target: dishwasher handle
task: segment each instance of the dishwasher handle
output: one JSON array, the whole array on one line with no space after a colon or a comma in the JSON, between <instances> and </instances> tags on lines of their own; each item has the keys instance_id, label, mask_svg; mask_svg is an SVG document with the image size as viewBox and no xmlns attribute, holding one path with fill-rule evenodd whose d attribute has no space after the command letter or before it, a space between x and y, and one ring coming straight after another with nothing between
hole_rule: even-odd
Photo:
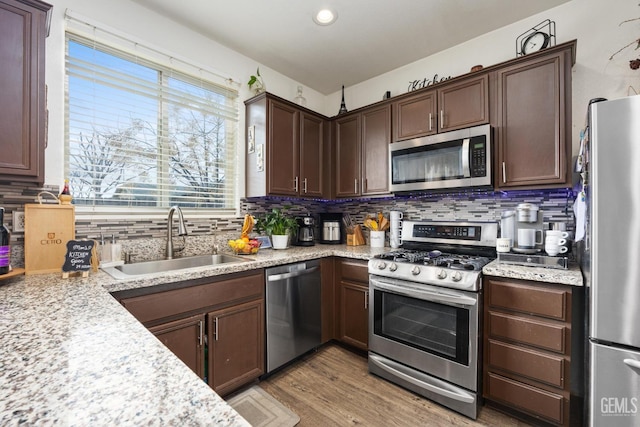
<instances>
[{"instance_id":1,"label":"dishwasher handle","mask_svg":"<svg viewBox=\"0 0 640 427\"><path fill-rule=\"evenodd\" d=\"M274 281L279 281L297 277L312 273L320 269L317 266L306 269L290 272L278 274L270 275L267 276L267 281L271 282Z\"/></svg>"}]
</instances>

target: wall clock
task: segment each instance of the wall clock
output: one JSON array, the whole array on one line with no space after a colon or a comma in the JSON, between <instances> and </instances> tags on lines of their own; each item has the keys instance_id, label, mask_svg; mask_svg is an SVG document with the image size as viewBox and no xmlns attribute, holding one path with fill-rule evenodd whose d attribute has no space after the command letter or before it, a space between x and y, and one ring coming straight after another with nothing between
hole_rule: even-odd
<instances>
[{"instance_id":1,"label":"wall clock","mask_svg":"<svg viewBox=\"0 0 640 427\"><path fill-rule=\"evenodd\" d=\"M516 42L516 56L521 56L536 52L548 47L555 45L555 22L549 20L545 20L517 37Z\"/></svg>"}]
</instances>

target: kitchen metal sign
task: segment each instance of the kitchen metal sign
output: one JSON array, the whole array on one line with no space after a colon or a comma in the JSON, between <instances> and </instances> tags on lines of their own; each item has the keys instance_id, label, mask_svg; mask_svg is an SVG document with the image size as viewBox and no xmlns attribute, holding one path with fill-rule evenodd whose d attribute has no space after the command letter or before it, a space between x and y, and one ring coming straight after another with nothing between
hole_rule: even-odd
<instances>
[{"instance_id":1,"label":"kitchen metal sign","mask_svg":"<svg viewBox=\"0 0 640 427\"><path fill-rule=\"evenodd\" d=\"M408 92L414 91L420 89L439 83L449 80L453 77L450 76L446 77L441 77L437 74L435 74L432 79L425 78L420 80L416 80L409 82L408 88Z\"/></svg>"}]
</instances>

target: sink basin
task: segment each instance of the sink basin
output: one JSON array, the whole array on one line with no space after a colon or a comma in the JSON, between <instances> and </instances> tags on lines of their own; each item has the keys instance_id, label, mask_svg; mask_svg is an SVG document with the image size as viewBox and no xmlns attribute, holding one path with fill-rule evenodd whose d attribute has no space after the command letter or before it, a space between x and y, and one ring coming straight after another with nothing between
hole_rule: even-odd
<instances>
[{"instance_id":1,"label":"sink basin","mask_svg":"<svg viewBox=\"0 0 640 427\"><path fill-rule=\"evenodd\" d=\"M102 268L102 270L117 279L123 279L152 274L206 266L212 266L230 263L239 263L247 261L241 257L224 254L209 255L197 256L164 260L151 261L121 265L113 267Z\"/></svg>"}]
</instances>

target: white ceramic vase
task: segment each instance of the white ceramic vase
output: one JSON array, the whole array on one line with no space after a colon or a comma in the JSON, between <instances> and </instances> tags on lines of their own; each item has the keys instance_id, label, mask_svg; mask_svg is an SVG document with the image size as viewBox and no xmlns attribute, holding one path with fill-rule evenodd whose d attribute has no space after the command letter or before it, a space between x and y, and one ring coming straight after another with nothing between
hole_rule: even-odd
<instances>
[{"instance_id":1,"label":"white ceramic vase","mask_svg":"<svg viewBox=\"0 0 640 427\"><path fill-rule=\"evenodd\" d=\"M288 247L288 243L289 237L288 235L271 235L272 248L277 249L285 249Z\"/></svg>"}]
</instances>

